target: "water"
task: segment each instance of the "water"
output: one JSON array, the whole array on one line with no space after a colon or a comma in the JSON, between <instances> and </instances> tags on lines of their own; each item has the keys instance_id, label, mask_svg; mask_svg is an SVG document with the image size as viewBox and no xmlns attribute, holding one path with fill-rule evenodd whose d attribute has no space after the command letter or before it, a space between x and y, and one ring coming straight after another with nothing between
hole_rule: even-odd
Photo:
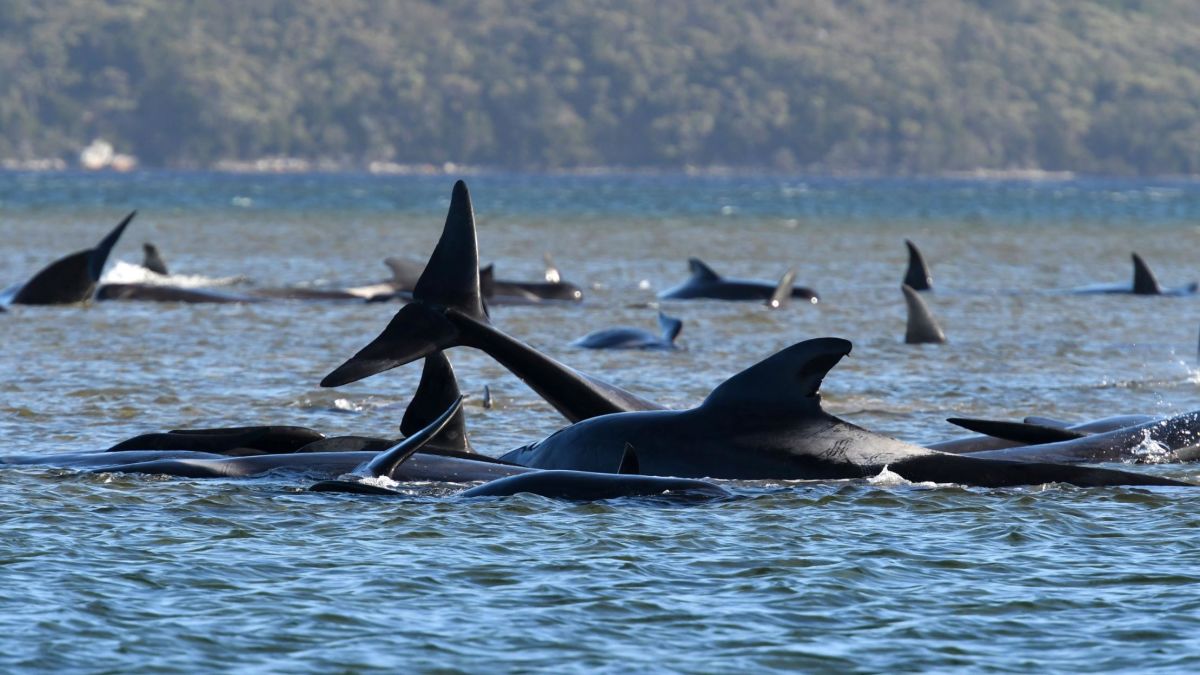
<instances>
[{"instance_id":1,"label":"water","mask_svg":"<svg viewBox=\"0 0 1200 675\"><path fill-rule=\"evenodd\" d=\"M169 480L23 467L0 471L0 671L313 672L382 670L715 671L782 669L857 671L1194 670L1200 666L1199 497L1181 490L1044 488L990 490L883 483L755 484L727 502L680 505L647 499L573 505L534 497L456 502L449 486L417 486L402 500L304 493L305 480L283 475L248 481ZM470 177L484 257L505 277L537 279L545 249L588 296L582 307L495 307L495 324L564 361L676 408L695 404L723 379L794 341L826 334L850 338L856 348L824 382L825 408L869 428L919 442L955 437L949 416L1091 418L1126 412L1172 413L1197 408L1200 299L1065 295L1052 290L1131 277L1130 250L1141 252L1166 286L1199 278L1200 184L1186 181L995 182L875 179L483 176ZM269 423L306 425L330 434L393 435L421 370L408 366L332 391L316 382L382 330L396 306L282 302L248 306L103 303L87 307L15 307L1 317L0 429L8 454L98 450L134 434L171 428ZM383 256L426 257L440 231L452 181L441 177L0 174L0 285L19 281L67 251L90 246L130 208L141 209L113 261L138 262L141 241L153 241L179 274L249 278L250 285L359 284L384 278ZM690 254L728 275L776 279L790 265L823 302L771 313L754 304L666 303L663 309L684 319L683 352L640 354L578 351L566 343L592 330L622 324L654 329L654 292L683 280ZM523 385L482 354L460 348L450 354L465 393L474 445L493 455L552 431L563 421ZM951 339L946 346L904 346L904 308L898 285L905 264L904 237L918 242L933 268L935 291L927 300ZM1125 467L1200 482L1192 465ZM484 384L493 390L495 409L479 406Z\"/></svg>"}]
</instances>

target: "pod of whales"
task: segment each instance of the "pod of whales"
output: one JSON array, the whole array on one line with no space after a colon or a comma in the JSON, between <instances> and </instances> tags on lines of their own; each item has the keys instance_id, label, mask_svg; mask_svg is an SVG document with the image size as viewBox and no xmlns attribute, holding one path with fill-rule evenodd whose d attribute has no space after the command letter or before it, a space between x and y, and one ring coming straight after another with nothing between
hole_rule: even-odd
<instances>
[{"instance_id":1,"label":"pod of whales","mask_svg":"<svg viewBox=\"0 0 1200 675\"><path fill-rule=\"evenodd\" d=\"M132 211L94 247L63 257L44 268L30 279L17 291L12 300L13 304L40 305L65 304L84 302L92 298L110 253L122 234L137 212Z\"/></svg>"},{"instance_id":2,"label":"pod of whales","mask_svg":"<svg viewBox=\"0 0 1200 675\"><path fill-rule=\"evenodd\" d=\"M774 296L779 285L763 281L726 278L718 274L698 258L693 257L688 260L689 271L691 275L688 280L679 285L658 294L659 299L705 299L728 300L750 300L769 301ZM818 301L818 296L814 290L804 287L791 287L790 297L804 299L815 305ZM787 287L792 285L789 277Z\"/></svg>"},{"instance_id":3,"label":"pod of whales","mask_svg":"<svg viewBox=\"0 0 1200 675\"><path fill-rule=\"evenodd\" d=\"M674 350L679 348L675 342L682 328L682 321L676 318L669 317L660 311L657 316L662 336L657 336L645 330L629 327L620 327L600 330L588 334L572 342L573 346L590 349L631 349Z\"/></svg>"}]
</instances>

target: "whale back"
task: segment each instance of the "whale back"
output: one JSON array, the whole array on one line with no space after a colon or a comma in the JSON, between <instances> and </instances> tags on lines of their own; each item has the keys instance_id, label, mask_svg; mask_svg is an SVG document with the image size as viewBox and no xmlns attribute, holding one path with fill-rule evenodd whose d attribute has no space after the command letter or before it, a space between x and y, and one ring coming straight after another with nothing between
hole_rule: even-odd
<instances>
[{"instance_id":1,"label":"whale back","mask_svg":"<svg viewBox=\"0 0 1200 675\"><path fill-rule=\"evenodd\" d=\"M1137 253L1133 253L1132 258L1134 270L1132 292L1136 295L1158 295L1162 293L1162 290L1157 279L1146 263Z\"/></svg>"},{"instance_id":2,"label":"whale back","mask_svg":"<svg viewBox=\"0 0 1200 675\"><path fill-rule=\"evenodd\" d=\"M913 288L906 284L902 284L901 289L904 296L907 308L907 321L905 339L905 343L912 344L932 343L941 344L947 341L943 330L924 301Z\"/></svg>"}]
</instances>

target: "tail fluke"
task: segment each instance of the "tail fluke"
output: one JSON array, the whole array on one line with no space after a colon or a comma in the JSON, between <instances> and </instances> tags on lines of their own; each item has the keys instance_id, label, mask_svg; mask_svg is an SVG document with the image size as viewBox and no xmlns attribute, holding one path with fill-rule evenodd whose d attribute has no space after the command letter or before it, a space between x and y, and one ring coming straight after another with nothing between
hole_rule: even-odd
<instances>
[{"instance_id":1,"label":"tail fluke","mask_svg":"<svg viewBox=\"0 0 1200 675\"><path fill-rule=\"evenodd\" d=\"M64 304L82 302L92 297L110 253L128 224L136 214L135 210L129 214L95 247L61 258L40 271L19 290L11 301L16 304Z\"/></svg>"},{"instance_id":2,"label":"tail fluke","mask_svg":"<svg viewBox=\"0 0 1200 675\"><path fill-rule=\"evenodd\" d=\"M911 240L905 240L909 256L908 266L903 283L909 286L916 291L931 290L932 278L930 272L921 252Z\"/></svg>"}]
</instances>

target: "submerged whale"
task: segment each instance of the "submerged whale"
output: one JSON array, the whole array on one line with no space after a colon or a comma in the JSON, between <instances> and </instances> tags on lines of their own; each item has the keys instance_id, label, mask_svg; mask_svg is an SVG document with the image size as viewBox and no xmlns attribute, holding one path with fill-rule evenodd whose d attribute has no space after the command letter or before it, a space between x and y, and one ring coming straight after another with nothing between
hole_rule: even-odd
<instances>
[{"instance_id":1,"label":"submerged whale","mask_svg":"<svg viewBox=\"0 0 1200 675\"><path fill-rule=\"evenodd\" d=\"M1124 284L1099 284L1075 288L1071 292L1078 294L1122 294L1145 295L1181 296L1195 294L1200 288L1200 284L1193 282L1181 287L1173 288L1163 288L1156 277L1142 258L1136 253L1132 253L1132 260L1134 269L1132 283L1128 285Z\"/></svg>"},{"instance_id":2,"label":"submerged whale","mask_svg":"<svg viewBox=\"0 0 1200 675\"><path fill-rule=\"evenodd\" d=\"M413 301L401 308L379 336L322 380L322 387L341 386L408 363L453 346L470 346L486 352L516 375L569 420L575 421L609 413L636 410L656 410L662 407L594 377L572 369L493 327L485 310L480 288L476 227L469 193L464 182L458 181L454 186L443 233L412 292Z\"/></svg>"},{"instance_id":3,"label":"submerged whale","mask_svg":"<svg viewBox=\"0 0 1200 675\"><path fill-rule=\"evenodd\" d=\"M618 462L626 443L636 447L641 471L650 475L744 479L827 479L866 478L888 469L911 481L1000 487L1060 482L1083 486L1130 485L1190 485L1150 475L1087 467L984 459L929 450L862 429L826 413L820 406L819 387L826 373L851 351L851 342L837 338L819 338L795 344L732 377L714 389L701 405L691 410L620 413L593 418L561 429L548 437L503 455L500 459L535 468L599 471Z\"/></svg>"},{"instance_id":4,"label":"submerged whale","mask_svg":"<svg viewBox=\"0 0 1200 675\"><path fill-rule=\"evenodd\" d=\"M571 345L589 349L634 349L657 350L678 350L676 339L682 328L682 321L676 318L669 317L660 311L657 316L662 336L655 335L642 329L627 327L610 328L592 332L572 342Z\"/></svg>"},{"instance_id":5,"label":"submerged whale","mask_svg":"<svg viewBox=\"0 0 1200 675\"><path fill-rule=\"evenodd\" d=\"M681 284L658 294L659 299L706 299L729 300L751 300L770 301L776 294L781 284L773 284L763 281L726 278L719 275L698 258L693 257L688 260L691 277ZM786 285L791 287L790 297L804 299L815 305L818 301L818 296L811 288L791 286L791 276L785 275Z\"/></svg>"},{"instance_id":6,"label":"submerged whale","mask_svg":"<svg viewBox=\"0 0 1200 675\"><path fill-rule=\"evenodd\" d=\"M132 211L94 247L69 255L48 265L26 282L16 293L12 300L12 304L43 305L79 303L92 298L110 253L124 231L137 212Z\"/></svg>"}]
</instances>

